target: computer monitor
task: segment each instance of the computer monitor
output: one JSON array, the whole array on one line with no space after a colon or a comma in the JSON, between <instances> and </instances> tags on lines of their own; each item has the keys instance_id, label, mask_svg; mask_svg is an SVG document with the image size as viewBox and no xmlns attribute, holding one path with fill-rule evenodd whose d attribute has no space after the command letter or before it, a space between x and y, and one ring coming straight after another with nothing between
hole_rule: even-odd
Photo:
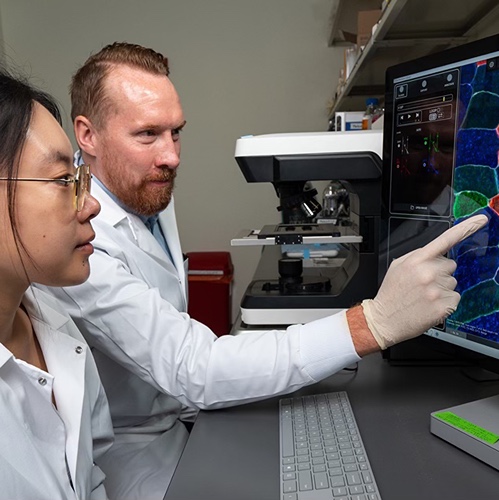
<instances>
[{"instance_id":1,"label":"computer monitor","mask_svg":"<svg viewBox=\"0 0 499 500\"><path fill-rule=\"evenodd\" d=\"M499 360L499 36L498 35L387 68L386 77L383 158L382 203L382 228L380 266L382 276L393 259L427 243L453 225L477 213L485 213L489 218L488 226L451 250L450 255L457 263L456 276L461 300L458 309L443 324L429 330L427 335L488 357Z\"/></svg>"}]
</instances>

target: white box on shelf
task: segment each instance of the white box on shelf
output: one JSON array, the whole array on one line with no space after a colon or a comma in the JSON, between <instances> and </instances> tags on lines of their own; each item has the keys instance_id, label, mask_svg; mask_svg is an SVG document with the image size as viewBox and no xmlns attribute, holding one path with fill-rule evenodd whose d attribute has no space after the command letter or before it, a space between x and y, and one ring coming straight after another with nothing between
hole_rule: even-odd
<instances>
[{"instance_id":1,"label":"white box on shelf","mask_svg":"<svg viewBox=\"0 0 499 500\"><path fill-rule=\"evenodd\" d=\"M335 131L343 131L362 130L362 120L364 113L363 111L349 111L345 112L335 112Z\"/></svg>"}]
</instances>

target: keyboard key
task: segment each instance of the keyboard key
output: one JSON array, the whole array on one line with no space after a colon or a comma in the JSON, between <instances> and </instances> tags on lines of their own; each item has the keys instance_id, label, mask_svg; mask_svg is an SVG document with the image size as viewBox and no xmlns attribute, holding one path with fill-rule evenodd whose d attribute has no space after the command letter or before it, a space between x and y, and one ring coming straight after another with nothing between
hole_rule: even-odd
<instances>
[{"instance_id":1,"label":"keyboard key","mask_svg":"<svg viewBox=\"0 0 499 500\"><path fill-rule=\"evenodd\" d=\"M298 479L299 490L301 491L305 491L312 490L312 482L311 473L308 471L301 471L303 472L299 472Z\"/></svg>"},{"instance_id":2,"label":"keyboard key","mask_svg":"<svg viewBox=\"0 0 499 500\"><path fill-rule=\"evenodd\" d=\"M364 492L364 490L363 486L355 485L357 486L350 486L349 489L349 493L352 495L360 494Z\"/></svg>"},{"instance_id":3,"label":"keyboard key","mask_svg":"<svg viewBox=\"0 0 499 500\"><path fill-rule=\"evenodd\" d=\"M294 455L293 434L293 425L291 420L287 419L281 419L280 422L281 435L282 451L282 455L285 459L285 457L289 457Z\"/></svg>"},{"instance_id":4,"label":"keyboard key","mask_svg":"<svg viewBox=\"0 0 499 500\"><path fill-rule=\"evenodd\" d=\"M372 477L370 473L371 472L362 472L362 475L364 483L372 483L373 481Z\"/></svg>"},{"instance_id":5,"label":"keyboard key","mask_svg":"<svg viewBox=\"0 0 499 500\"><path fill-rule=\"evenodd\" d=\"M341 487L337 488L333 488L332 490L334 498L335 497L340 496L344 496L348 494L347 489L344 487Z\"/></svg>"},{"instance_id":6,"label":"keyboard key","mask_svg":"<svg viewBox=\"0 0 499 500\"><path fill-rule=\"evenodd\" d=\"M324 473L316 473L318 474L314 474L314 479L315 489L319 490L320 489L325 489L329 487L328 479L326 474Z\"/></svg>"},{"instance_id":7,"label":"keyboard key","mask_svg":"<svg viewBox=\"0 0 499 500\"><path fill-rule=\"evenodd\" d=\"M348 473L346 476L348 484L351 485L355 485L362 484L362 480L360 474L357 472L351 472L353 473Z\"/></svg>"},{"instance_id":8,"label":"keyboard key","mask_svg":"<svg viewBox=\"0 0 499 500\"><path fill-rule=\"evenodd\" d=\"M331 477L331 486L334 488L345 486L345 481L343 477L344 476L335 476Z\"/></svg>"},{"instance_id":9,"label":"keyboard key","mask_svg":"<svg viewBox=\"0 0 499 500\"><path fill-rule=\"evenodd\" d=\"M290 481L283 481L283 492L288 493L297 491L296 482L297 481Z\"/></svg>"},{"instance_id":10,"label":"keyboard key","mask_svg":"<svg viewBox=\"0 0 499 500\"><path fill-rule=\"evenodd\" d=\"M330 468L329 471L329 475L332 476L343 476L343 469L341 468Z\"/></svg>"}]
</instances>

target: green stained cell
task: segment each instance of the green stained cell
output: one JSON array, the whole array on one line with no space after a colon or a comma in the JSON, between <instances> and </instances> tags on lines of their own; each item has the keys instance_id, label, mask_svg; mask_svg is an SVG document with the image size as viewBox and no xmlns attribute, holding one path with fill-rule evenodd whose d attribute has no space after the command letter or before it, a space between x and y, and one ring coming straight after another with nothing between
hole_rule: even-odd
<instances>
[{"instance_id":1,"label":"green stained cell","mask_svg":"<svg viewBox=\"0 0 499 500\"><path fill-rule=\"evenodd\" d=\"M491 314L499 310L499 288L494 280L487 280L481 282L465 291L461 295L461 301L456 312L451 315L448 320L449 323L455 323L456 327L462 324L468 323L477 318Z\"/></svg>"},{"instance_id":2,"label":"green stained cell","mask_svg":"<svg viewBox=\"0 0 499 500\"><path fill-rule=\"evenodd\" d=\"M496 170L487 166L475 165L463 165L456 168L456 173L454 181L454 188L455 192L468 191L475 191L483 194L486 198L491 198L499 193L499 189Z\"/></svg>"},{"instance_id":3,"label":"green stained cell","mask_svg":"<svg viewBox=\"0 0 499 500\"><path fill-rule=\"evenodd\" d=\"M478 210L487 206L489 201L489 199L480 192L472 191L462 191L457 193L455 198L453 210L454 216L457 218L465 217L474 213Z\"/></svg>"},{"instance_id":4,"label":"green stained cell","mask_svg":"<svg viewBox=\"0 0 499 500\"><path fill-rule=\"evenodd\" d=\"M474 94L469 103L465 119L462 125L462 129L474 128L495 129L498 123L499 109L499 95L486 91L479 91Z\"/></svg>"}]
</instances>

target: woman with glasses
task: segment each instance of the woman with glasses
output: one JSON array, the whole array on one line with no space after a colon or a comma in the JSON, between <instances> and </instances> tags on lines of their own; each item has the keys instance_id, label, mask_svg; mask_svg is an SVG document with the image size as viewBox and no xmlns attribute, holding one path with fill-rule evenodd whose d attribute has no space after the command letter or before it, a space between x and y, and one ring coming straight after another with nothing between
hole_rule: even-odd
<instances>
[{"instance_id":1,"label":"woman with glasses","mask_svg":"<svg viewBox=\"0 0 499 500\"><path fill-rule=\"evenodd\" d=\"M49 500L64 499L106 499L103 474L93 462L111 446L112 432L107 401L90 351L75 325L52 298L31 287L32 283L59 286L81 284L89 275L88 259L93 251L91 242L94 236L90 221L101 210L98 202L89 195L90 171L85 165L75 170L72 161L72 147L60 124L59 110L49 96L0 69L0 256L0 488L0 498Z\"/></svg>"}]
</instances>

